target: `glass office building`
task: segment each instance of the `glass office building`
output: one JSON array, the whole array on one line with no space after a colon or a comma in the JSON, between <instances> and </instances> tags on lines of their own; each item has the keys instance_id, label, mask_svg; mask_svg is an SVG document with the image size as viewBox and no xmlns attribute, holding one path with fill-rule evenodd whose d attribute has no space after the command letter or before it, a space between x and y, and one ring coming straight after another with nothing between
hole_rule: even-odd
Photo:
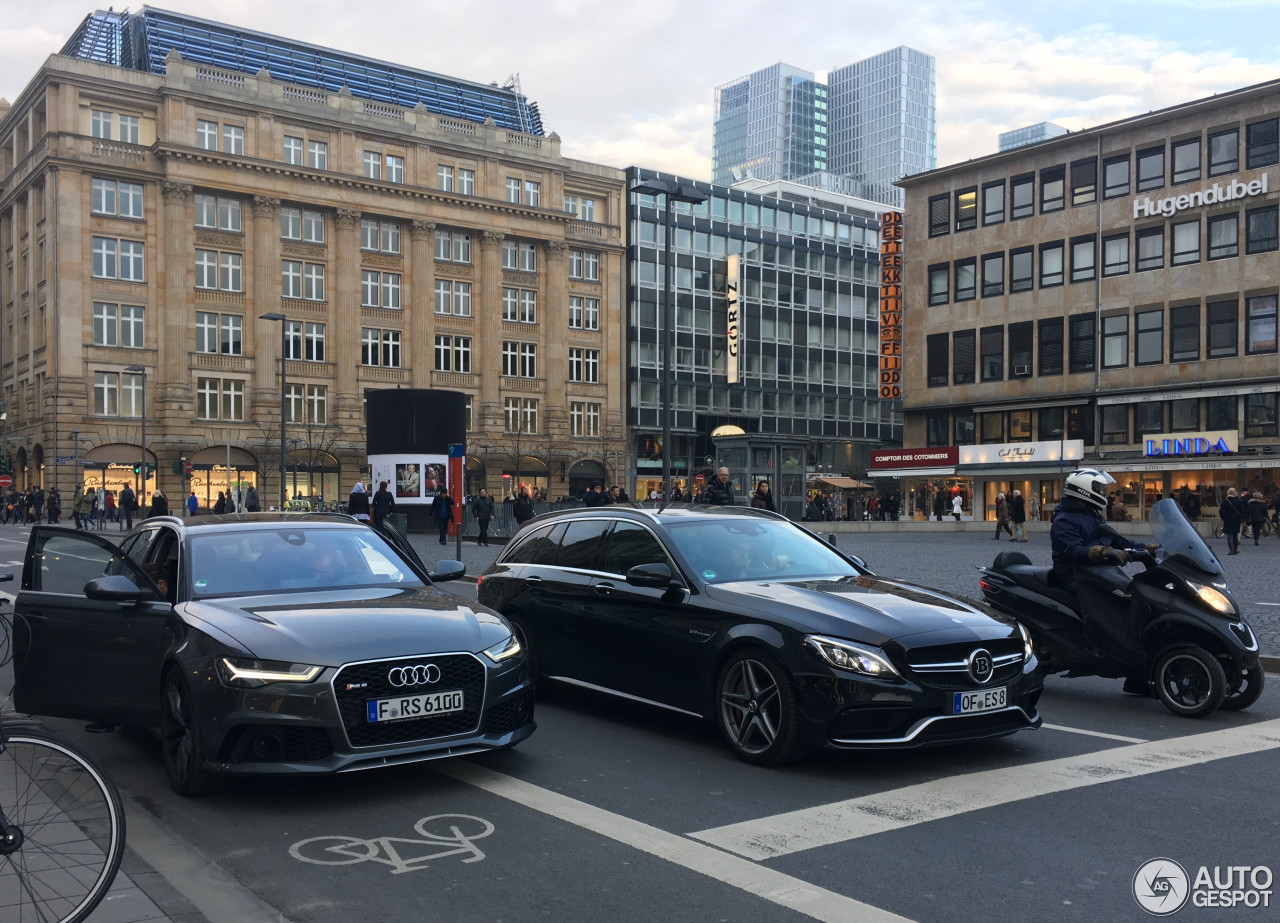
<instances>
[{"instance_id":1,"label":"glass office building","mask_svg":"<svg viewBox=\"0 0 1280 923\"><path fill-rule=\"evenodd\" d=\"M827 169L827 86L816 81L813 73L779 63L717 88L713 137L713 181L724 186L749 176L765 180L792 180L803 175Z\"/></svg>"},{"instance_id":2,"label":"glass office building","mask_svg":"<svg viewBox=\"0 0 1280 923\"><path fill-rule=\"evenodd\" d=\"M878 399L879 205L786 183L757 185L753 191L682 180L708 197L699 205L678 204L675 219L672 469L677 485L696 492L719 464L728 465L743 498L756 479L769 479L785 513L799 518L807 475L818 471L851 477L864 472L871 449L901 441L901 420L897 405ZM661 443L661 310L664 285L665 211L660 197L631 193L628 203L627 425L636 463L633 495L640 497L659 487L664 447ZM731 256L739 256L742 321L739 359L740 381L729 382L726 277ZM628 186L661 174L634 167L628 169ZM712 438L721 426L740 427L742 435Z\"/></svg>"},{"instance_id":3,"label":"glass office building","mask_svg":"<svg viewBox=\"0 0 1280 923\"><path fill-rule=\"evenodd\" d=\"M1067 134L1068 129L1050 122L1042 122L1001 133L998 138L999 151L1003 152L1027 145L1034 144Z\"/></svg>"}]
</instances>

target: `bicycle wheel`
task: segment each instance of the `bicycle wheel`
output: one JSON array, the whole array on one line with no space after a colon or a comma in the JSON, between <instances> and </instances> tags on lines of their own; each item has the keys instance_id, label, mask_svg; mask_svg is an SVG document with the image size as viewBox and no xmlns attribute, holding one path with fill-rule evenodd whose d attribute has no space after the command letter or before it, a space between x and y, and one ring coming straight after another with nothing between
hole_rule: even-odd
<instances>
[{"instance_id":1,"label":"bicycle wheel","mask_svg":"<svg viewBox=\"0 0 1280 923\"><path fill-rule=\"evenodd\" d=\"M10 841L0 842L0 919L21 923L30 921L76 923L85 920L107 894L119 868L125 843L125 813L118 791L96 763L64 739L44 729L23 729L10 732L0 752L0 804L10 825L18 831Z\"/></svg>"}]
</instances>

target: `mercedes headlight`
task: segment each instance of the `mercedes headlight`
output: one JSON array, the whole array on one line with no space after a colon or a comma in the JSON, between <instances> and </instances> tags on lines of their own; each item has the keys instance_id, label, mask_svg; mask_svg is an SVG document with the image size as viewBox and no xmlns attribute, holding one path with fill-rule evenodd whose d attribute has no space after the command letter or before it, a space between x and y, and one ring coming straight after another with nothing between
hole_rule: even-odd
<instances>
[{"instance_id":1,"label":"mercedes headlight","mask_svg":"<svg viewBox=\"0 0 1280 923\"><path fill-rule=\"evenodd\" d=\"M899 677L898 673L882 650L874 647L854 644L850 642L823 636L810 635L805 637L804 642L807 647L829 665L844 670L872 677Z\"/></svg>"},{"instance_id":2,"label":"mercedes headlight","mask_svg":"<svg viewBox=\"0 0 1280 923\"><path fill-rule=\"evenodd\" d=\"M313 681L324 669L320 666L245 658L223 657L218 662L219 671L224 682L229 685L251 687L273 683L301 683Z\"/></svg>"},{"instance_id":3,"label":"mercedes headlight","mask_svg":"<svg viewBox=\"0 0 1280 923\"><path fill-rule=\"evenodd\" d=\"M1226 615L1232 615L1236 614L1235 606L1229 598L1219 590L1213 587L1188 581L1188 585L1201 601L1219 613Z\"/></svg>"},{"instance_id":4,"label":"mercedes headlight","mask_svg":"<svg viewBox=\"0 0 1280 923\"><path fill-rule=\"evenodd\" d=\"M1023 641L1024 647L1024 663L1030 661L1034 655L1034 645L1030 634L1026 628L1018 621L1017 625Z\"/></svg>"},{"instance_id":5,"label":"mercedes headlight","mask_svg":"<svg viewBox=\"0 0 1280 923\"><path fill-rule=\"evenodd\" d=\"M514 634L503 641L485 650L484 654L495 663L501 663L521 653L522 647Z\"/></svg>"}]
</instances>

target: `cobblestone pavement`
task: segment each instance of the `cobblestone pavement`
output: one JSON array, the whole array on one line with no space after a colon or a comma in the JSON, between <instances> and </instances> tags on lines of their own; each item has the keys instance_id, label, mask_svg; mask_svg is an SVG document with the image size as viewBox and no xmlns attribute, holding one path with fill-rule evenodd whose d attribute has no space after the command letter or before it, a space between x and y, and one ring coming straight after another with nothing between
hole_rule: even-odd
<instances>
[{"instance_id":1,"label":"cobblestone pavement","mask_svg":"<svg viewBox=\"0 0 1280 923\"><path fill-rule=\"evenodd\" d=\"M968 532L881 532L839 535L836 543L841 550L861 556L875 572L888 577L907 579L961 596L980 599L976 567L990 564L997 552L1008 548L1007 538L996 544L988 533ZM1211 538L1210 545L1221 559L1228 582L1260 640L1262 654L1280 658L1280 539L1274 534L1262 539L1256 548L1250 540L1241 542L1239 555L1227 557L1225 540ZM501 551L501 546L479 547L464 539L462 555L469 579L483 572ZM1037 531L1029 531L1028 542L1017 546L1036 564L1048 566L1051 556L1046 523ZM411 540L428 565L441 558L454 559L454 542L445 547L439 546L434 535L414 534Z\"/></svg>"}]
</instances>

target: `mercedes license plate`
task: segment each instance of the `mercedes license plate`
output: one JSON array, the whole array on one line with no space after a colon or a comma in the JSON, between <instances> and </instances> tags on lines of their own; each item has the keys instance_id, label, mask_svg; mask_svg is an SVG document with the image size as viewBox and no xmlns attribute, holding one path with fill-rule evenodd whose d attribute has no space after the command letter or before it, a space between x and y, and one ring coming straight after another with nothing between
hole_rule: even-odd
<instances>
[{"instance_id":1,"label":"mercedes license plate","mask_svg":"<svg viewBox=\"0 0 1280 923\"><path fill-rule=\"evenodd\" d=\"M367 721L373 723L428 717L464 710L464 696L462 690L452 690L433 693L367 701Z\"/></svg>"},{"instance_id":2,"label":"mercedes license plate","mask_svg":"<svg viewBox=\"0 0 1280 923\"><path fill-rule=\"evenodd\" d=\"M999 687L986 690L954 693L952 714L956 715L976 713L1002 708L1006 706L1007 698L1007 687Z\"/></svg>"}]
</instances>

